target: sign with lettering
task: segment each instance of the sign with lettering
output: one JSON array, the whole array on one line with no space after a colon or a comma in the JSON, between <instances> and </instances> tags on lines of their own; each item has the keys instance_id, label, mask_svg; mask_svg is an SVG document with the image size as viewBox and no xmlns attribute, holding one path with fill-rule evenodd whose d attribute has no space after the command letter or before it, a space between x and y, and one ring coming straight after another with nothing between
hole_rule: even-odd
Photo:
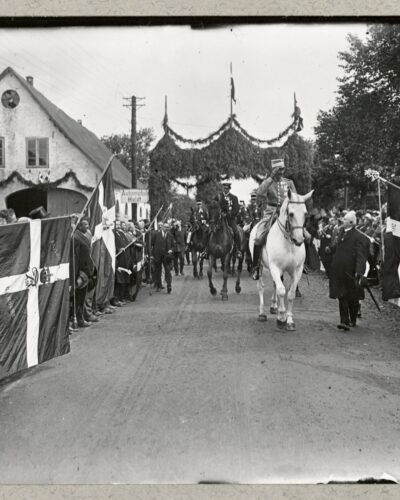
<instances>
[{"instance_id":1,"label":"sign with lettering","mask_svg":"<svg viewBox=\"0 0 400 500\"><path fill-rule=\"evenodd\" d=\"M149 201L148 190L144 189L126 189L121 192L121 203L148 203Z\"/></svg>"}]
</instances>

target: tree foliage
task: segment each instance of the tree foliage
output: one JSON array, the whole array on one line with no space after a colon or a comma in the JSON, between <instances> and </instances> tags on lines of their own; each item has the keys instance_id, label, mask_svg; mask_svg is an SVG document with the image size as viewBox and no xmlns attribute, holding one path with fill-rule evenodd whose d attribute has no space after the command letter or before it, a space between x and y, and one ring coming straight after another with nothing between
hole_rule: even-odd
<instances>
[{"instance_id":1,"label":"tree foliage","mask_svg":"<svg viewBox=\"0 0 400 500\"><path fill-rule=\"evenodd\" d=\"M369 190L374 189L371 181L363 174L367 168L378 169L383 177L390 176L396 169L400 151L400 25L374 25L369 28L368 38L364 41L352 35L348 36L349 49L338 54L344 75L339 80L336 104L330 111L320 111L315 131L316 135L316 159L313 172L313 182L317 189L316 196L323 202L328 203L333 202L337 194L335 190L348 184L353 202L361 204Z\"/></svg>"},{"instance_id":2,"label":"tree foliage","mask_svg":"<svg viewBox=\"0 0 400 500\"><path fill-rule=\"evenodd\" d=\"M172 216L176 219L182 221L183 224L189 222L190 212L191 214L191 208L195 208L195 200L186 195L175 193L177 192L172 192L171 197L171 202L173 203L172 208Z\"/></svg>"},{"instance_id":3,"label":"tree foliage","mask_svg":"<svg viewBox=\"0 0 400 500\"><path fill-rule=\"evenodd\" d=\"M136 135L136 144L137 148L136 153L137 178L144 183L147 184L149 176L149 155L151 146L155 139L153 128L140 128ZM131 169L131 136L128 134L111 134L113 135L101 137L101 141L112 151L110 152L117 154L118 158L125 167L130 171Z\"/></svg>"},{"instance_id":4,"label":"tree foliage","mask_svg":"<svg viewBox=\"0 0 400 500\"><path fill-rule=\"evenodd\" d=\"M157 144L150 154L150 162L149 193L153 214L162 205L166 206L171 200L171 180L186 178L193 176L197 179L197 189L199 194L206 203L212 200L218 190L220 180L229 177L241 179L251 177L261 180L270 172L271 159L284 158L287 166L286 176L293 179L300 193L306 193L311 188L311 169L313 161L312 145L297 134L292 134L281 148L276 147L260 148L254 145L239 132L232 128L222 133L220 137L208 146L202 149L198 148L184 149L180 148L171 137L166 134Z\"/></svg>"}]
</instances>

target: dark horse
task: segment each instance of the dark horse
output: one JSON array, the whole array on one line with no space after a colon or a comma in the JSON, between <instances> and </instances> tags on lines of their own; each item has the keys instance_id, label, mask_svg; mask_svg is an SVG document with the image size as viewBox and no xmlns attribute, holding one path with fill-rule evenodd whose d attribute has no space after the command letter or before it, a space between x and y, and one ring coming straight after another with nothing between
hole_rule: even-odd
<instances>
[{"instance_id":1,"label":"dark horse","mask_svg":"<svg viewBox=\"0 0 400 500\"><path fill-rule=\"evenodd\" d=\"M207 246L208 236L208 228L205 223L202 222L197 219L192 210L192 214L190 220L192 227L192 231L190 243L191 248L191 252L193 267L193 277L201 279L203 276L203 264L205 252ZM199 272L197 265L199 262Z\"/></svg>"},{"instance_id":2,"label":"dark horse","mask_svg":"<svg viewBox=\"0 0 400 500\"><path fill-rule=\"evenodd\" d=\"M226 220L225 216L222 215L220 206L218 202L213 201L209 207L209 229L210 233L208 247L209 257L207 274L209 281L209 286L211 294L215 296L217 292L212 281L212 275L214 266L216 259L221 259L223 266L223 285L220 293L222 300L228 300L227 282L229 271L229 264L234 245L234 240L233 233ZM240 284L240 272L236 282L236 292L240 293L241 289Z\"/></svg>"},{"instance_id":3,"label":"dark horse","mask_svg":"<svg viewBox=\"0 0 400 500\"><path fill-rule=\"evenodd\" d=\"M241 244L240 248L236 248L236 244L230 258L230 270L232 277L239 276L240 277L243 267L243 263L245 258L248 245L248 239L246 239L246 235L243 228L240 226L238 226L238 230L240 237ZM237 252L239 249L241 253L241 257L237 258ZM236 259L238 263L237 266L237 274L235 269L236 263ZM240 283L240 278L239 281Z\"/></svg>"}]
</instances>

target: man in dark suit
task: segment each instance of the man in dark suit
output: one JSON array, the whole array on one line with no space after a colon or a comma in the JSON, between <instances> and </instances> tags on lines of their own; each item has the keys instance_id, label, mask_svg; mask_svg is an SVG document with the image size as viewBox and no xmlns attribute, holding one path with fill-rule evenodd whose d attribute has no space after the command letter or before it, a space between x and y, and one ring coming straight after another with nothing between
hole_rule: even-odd
<instances>
[{"instance_id":1,"label":"man in dark suit","mask_svg":"<svg viewBox=\"0 0 400 500\"><path fill-rule=\"evenodd\" d=\"M186 244L186 233L183 228L182 230L181 221L176 221L171 231L174 238L174 245L173 249L174 255L174 264L175 276L181 275L182 277L184 274L184 256Z\"/></svg>"},{"instance_id":2,"label":"man in dark suit","mask_svg":"<svg viewBox=\"0 0 400 500\"><path fill-rule=\"evenodd\" d=\"M173 257L173 237L170 231L170 227L168 223L164 223L163 225L160 224L159 230L154 232L151 237L152 251L152 256L154 260L155 268L155 281L156 291L158 292L162 290L162 267L164 267L165 277L167 285L167 292L171 294L172 288L172 284L171 265Z\"/></svg>"},{"instance_id":3,"label":"man in dark suit","mask_svg":"<svg viewBox=\"0 0 400 500\"><path fill-rule=\"evenodd\" d=\"M222 213L226 215L226 219L228 224L231 228L233 232L237 253L238 258L242 257L241 256L241 241L239 232L237 226L237 218L240 208L238 198L230 192L231 187L231 183L226 181L222 183L223 189L223 193L219 194L216 198L220 205Z\"/></svg>"},{"instance_id":4,"label":"man in dark suit","mask_svg":"<svg viewBox=\"0 0 400 500\"><path fill-rule=\"evenodd\" d=\"M369 243L364 235L359 232L356 228L357 222L355 212L351 211L346 214L343 218L343 225L338 235L337 241L333 243L332 248L333 257L331 267L329 279L329 292L330 298L339 300L340 323L336 326L342 330L347 331L352 327L356 326L359 301L365 298L362 286L365 281L364 275L368 256Z\"/></svg>"},{"instance_id":5,"label":"man in dark suit","mask_svg":"<svg viewBox=\"0 0 400 500\"><path fill-rule=\"evenodd\" d=\"M89 280L92 279L95 273L95 266L91 256L91 247L90 242L85 235L89 227L89 223L87 217L81 218L75 231L72 237L73 243L70 247L70 276L75 278L71 280L72 286L72 294L75 294L75 300L76 314L79 328L87 327L92 324L84 320L84 306Z\"/></svg>"}]
</instances>

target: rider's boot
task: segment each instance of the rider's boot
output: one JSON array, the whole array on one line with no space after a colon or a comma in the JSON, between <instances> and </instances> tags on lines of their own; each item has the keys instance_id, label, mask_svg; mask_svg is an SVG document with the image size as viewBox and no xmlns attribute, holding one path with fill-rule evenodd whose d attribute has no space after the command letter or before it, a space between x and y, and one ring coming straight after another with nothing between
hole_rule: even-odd
<instances>
[{"instance_id":1,"label":"rider's boot","mask_svg":"<svg viewBox=\"0 0 400 500\"><path fill-rule=\"evenodd\" d=\"M261 245L254 245L253 263L252 274L252 279L255 280L259 280L259 269L260 263L261 249Z\"/></svg>"},{"instance_id":2,"label":"rider's boot","mask_svg":"<svg viewBox=\"0 0 400 500\"><path fill-rule=\"evenodd\" d=\"M238 259L241 259L242 257L242 253L240 249L241 247L241 241L240 236L237 232L233 234L235 235L235 236L236 254Z\"/></svg>"}]
</instances>

